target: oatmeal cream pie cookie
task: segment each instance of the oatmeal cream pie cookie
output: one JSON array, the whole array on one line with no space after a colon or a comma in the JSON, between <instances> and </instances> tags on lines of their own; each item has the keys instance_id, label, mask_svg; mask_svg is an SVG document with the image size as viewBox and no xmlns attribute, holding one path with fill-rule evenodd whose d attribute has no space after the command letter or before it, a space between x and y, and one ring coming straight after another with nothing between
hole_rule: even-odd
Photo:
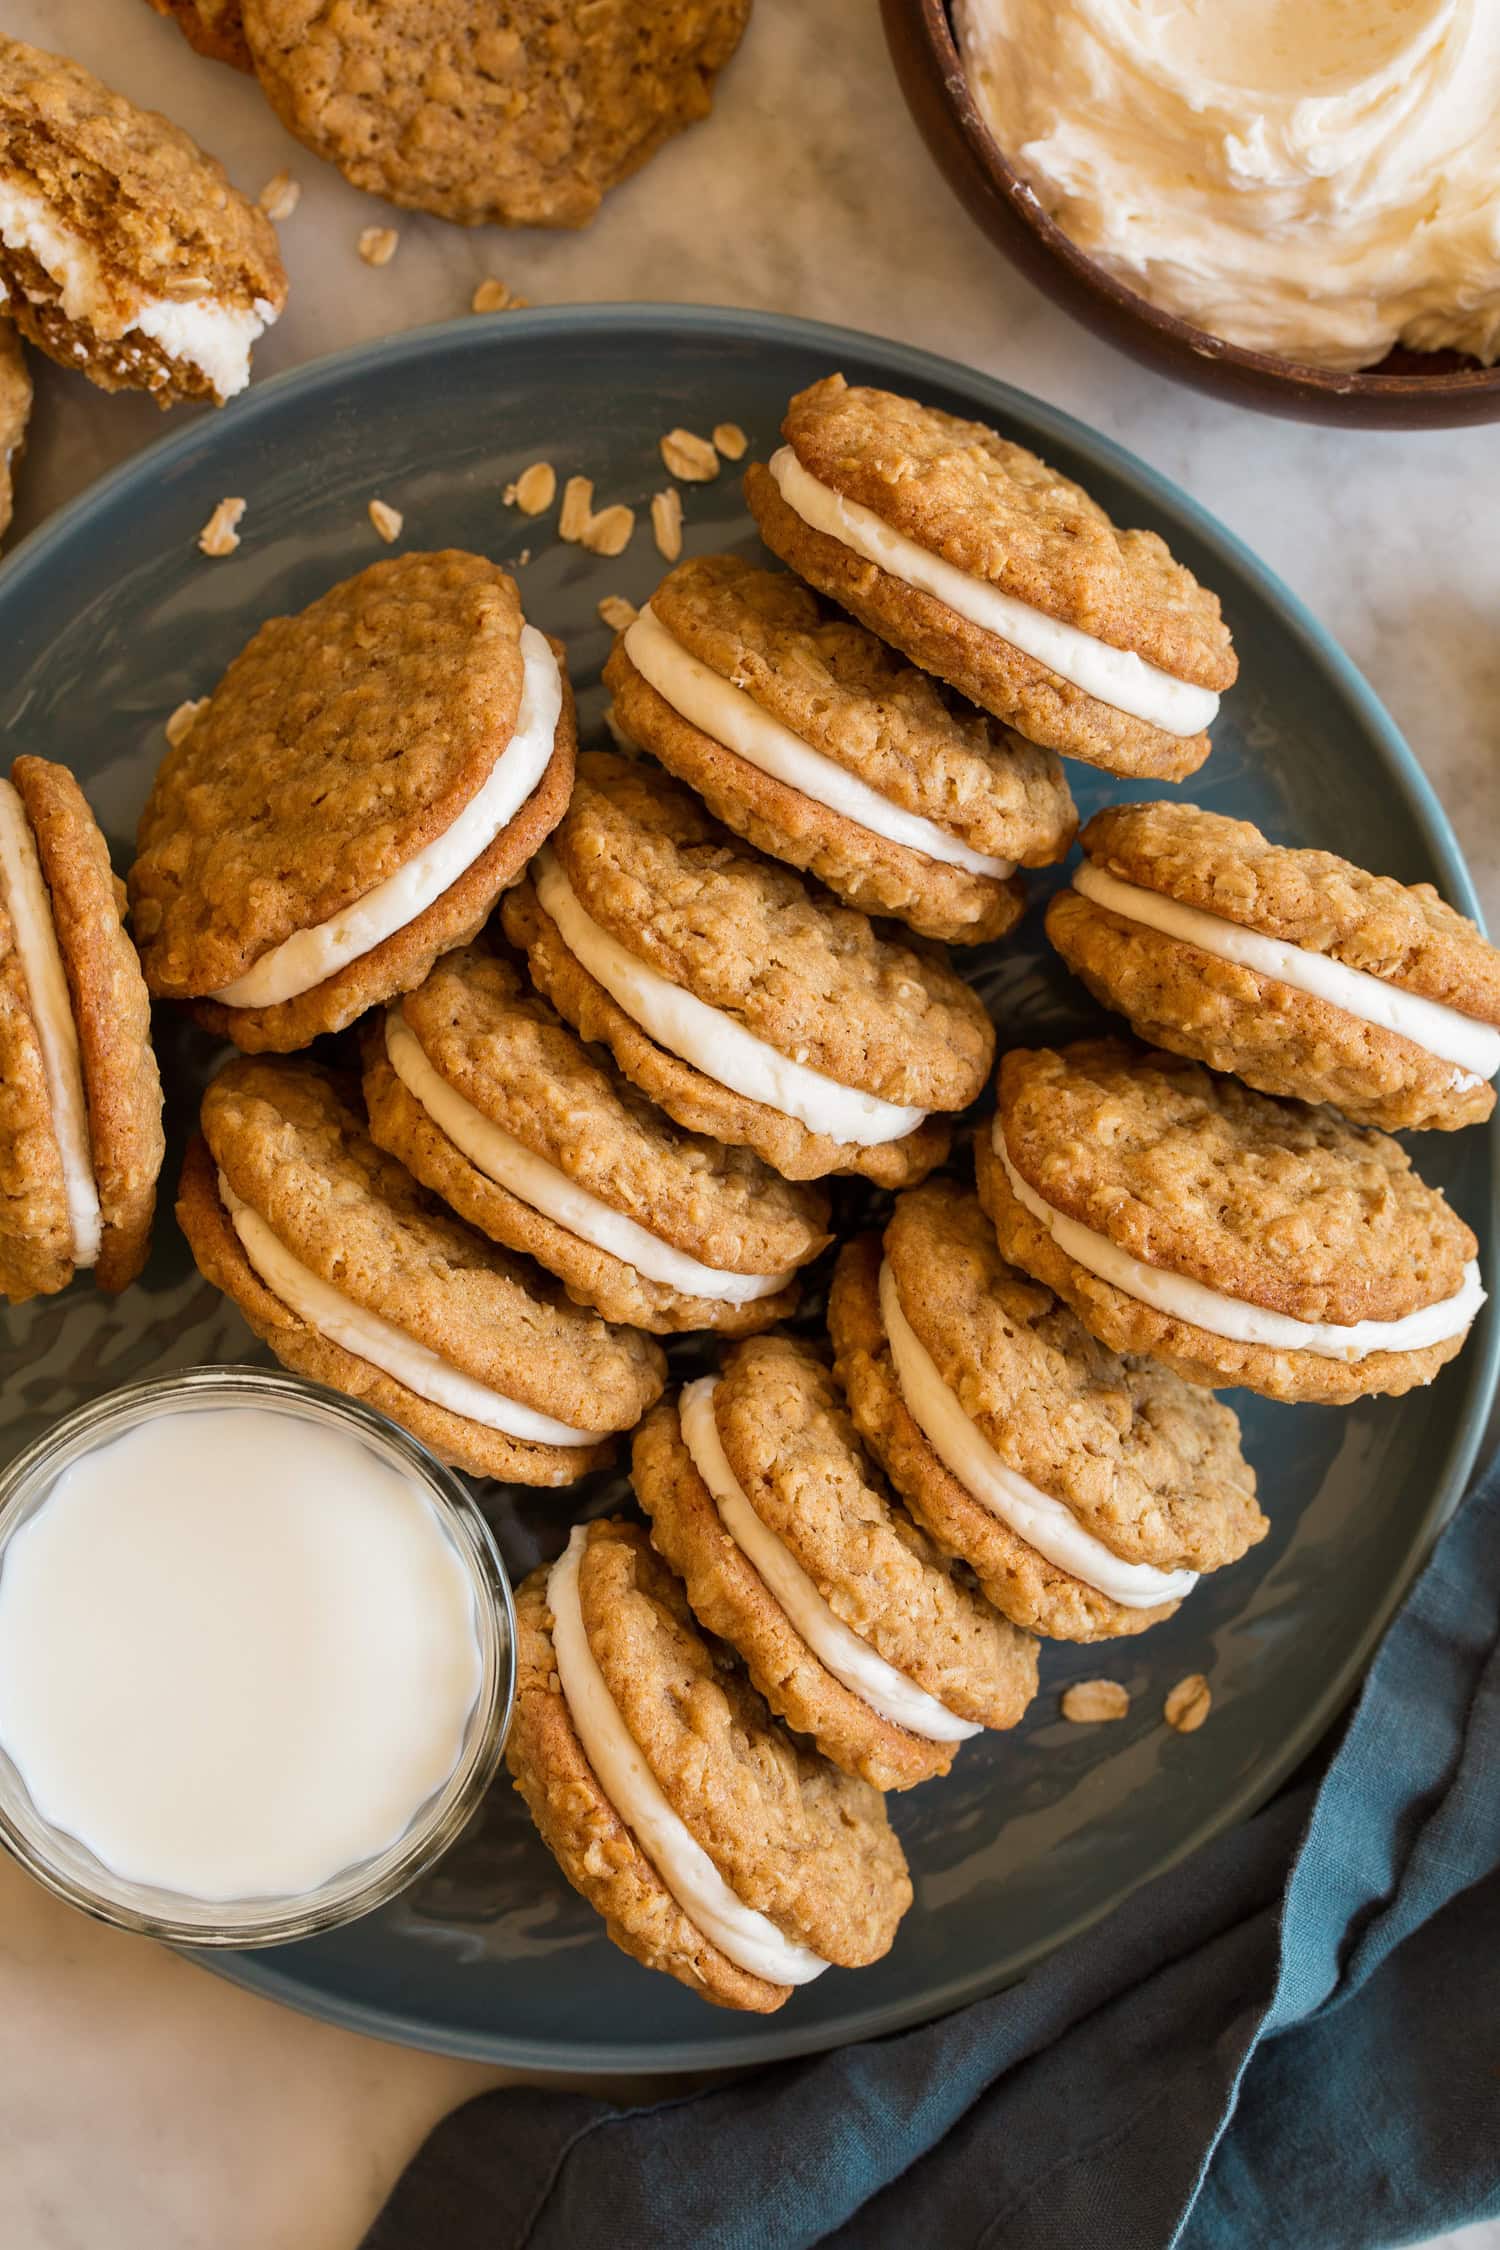
<instances>
[{"instance_id":1,"label":"oatmeal cream pie cookie","mask_svg":"<svg viewBox=\"0 0 1500 2250\"><path fill-rule=\"evenodd\" d=\"M0 538L9 527L13 512L13 468L24 447L32 403L32 385L19 334L10 322L0 318Z\"/></svg>"},{"instance_id":2,"label":"oatmeal cream pie cookie","mask_svg":"<svg viewBox=\"0 0 1500 2250\"><path fill-rule=\"evenodd\" d=\"M136 954L122 923L123 894L111 868L107 845L73 776L61 765L23 754L0 785L0 1294L14 1303L62 1289L79 1269L91 1271L97 1286L115 1293L135 1279L146 1261L163 1148L161 1087L151 1040L149 1002Z\"/></svg>"},{"instance_id":3,"label":"oatmeal cream pie cookie","mask_svg":"<svg viewBox=\"0 0 1500 2250\"><path fill-rule=\"evenodd\" d=\"M990 428L882 390L849 386L835 374L793 398L782 426L785 445L746 474L746 494L767 545L801 576L905 655L1035 742L1120 775L1176 780L1194 771L1209 754L1208 727L1238 668L1216 597L1199 585L1154 532L1119 528L1081 488Z\"/></svg>"},{"instance_id":4,"label":"oatmeal cream pie cookie","mask_svg":"<svg viewBox=\"0 0 1500 2250\"><path fill-rule=\"evenodd\" d=\"M604 670L616 729L692 788L727 826L772 856L809 872L853 907L899 919L927 936L970 944L1006 934L1025 910L1017 865L1042 866L1064 857L1077 826L1074 808L1056 756L964 705L853 622L827 611L800 581L731 556L709 556L679 563L617 643Z\"/></svg>"},{"instance_id":5,"label":"oatmeal cream pie cookie","mask_svg":"<svg viewBox=\"0 0 1500 2250\"><path fill-rule=\"evenodd\" d=\"M1056 1291L1094 1334L1117 1351L1153 1353L1194 1383L1245 1387L1277 1399L1337 1402L1424 1385L1458 1351L1483 1301L1474 1236L1441 1196L1418 1177L1399 1142L1346 1122L1330 1109L1274 1099L1182 1059L1115 1039L1006 1054L1000 1067L998 1116L978 1142L979 1189L1006 1257Z\"/></svg>"},{"instance_id":6,"label":"oatmeal cream pie cookie","mask_svg":"<svg viewBox=\"0 0 1500 2250\"><path fill-rule=\"evenodd\" d=\"M148 983L157 995L194 1001L198 1020L247 1051L292 1051L420 982L439 954L472 938L566 808L577 738L562 648L525 623L515 582L497 565L468 552L410 553L371 566L293 616L270 619L235 661L184 738L163 762L141 821L130 895Z\"/></svg>"},{"instance_id":7,"label":"oatmeal cream pie cookie","mask_svg":"<svg viewBox=\"0 0 1500 2250\"><path fill-rule=\"evenodd\" d=\"M752 1149L789 1179L849 1171L892 1186L925 1174L947 1152L947 1113L964 1109L980 1090L994 1034L981 1000L939 957L883 939L866 919L729 836L690 795L653 769L608 752L582 756L569 815L504 908L505 931L528 955L534 980L584 1038L608 1044L623 1072L684 1128Z\"/></svg>"},{"instance_id":8,"label":"oatmeal cream pie cookie","mask_svg":"<svg viewBox=\"0 0 1500 2250\"><path fill-rule=\"evenodd\" d=\"M660 1333L704 1328L738 1336L766 1327L796 1308L798 1270L827 1246L827 1201L818 1190L785 1182L746 1149L727 1148L676 1126L522 985L512 966L477 945L443 956L420 987L373 1018L365 1034L365 1095L373 1137L473 1226L557 1274L571 1297L612 1319Z\"/></svg>"},{"instance_id":9,"label":"oatmeal cream pie cookie","mask_svg":"<svg viewBox=\"0 0 1500 2250\"><path fill-rule=\"evenodd\" d=\"M916 1518L943 1550L966 1560L990 1601L1017 1624L1048 1637L1082 1642L1138 1633L1172 1613L1202 1574L1238 1560L1269 1528L1255 1501L1255 1476L1240 1452L1238 1422L1229 1408L1150 1358L1117 1355L1099 1344L1055 1295L1003 1260L983 1210L970 1189L943 1179L900 1196L882 1240L872 1235L846 1245L836 1273L829 1313L837 1370L856 1425Z\"/></svg>"},{"instance_id":10,"label":"oatmeal cream pie cookie","mask_svg":"<svg viewBox=\"0 0 1500 2250\"><path fill-rule=\"evenodd\" d=\"M1394 1130L1428 1127L1450 1130L1488 1118L1495 1104L1492 1078L1500 1067L1500 952L1429 886L1372 875L1332 853L1273 845L1250 823L1182 803L1144 803L1111 807L1094 816L1082 837L1086 858L1047 912L1051 942L1097 998L1128 1017L1141 1038L1240 1077L1263 1092L1334 1105L1356 1122Z\"/></svg>"},{"instance_id":11,"label":"oatmeal cream pie cookie","mask_svg":"<svg viewBox=\"0 0 1500 2250\"><path fill-rule=\"evenodd\" d=\"M781 1335L731 1346L717 1375L704 1376L652 1411L633 1441L632 1482L652 1525L652 1541L679 1574L699 1623L740 1653L755 1685L783 1720L843 1769L885 1789L903 1789L949 1770L958 1744L984 1730L1014 1727L1036 1693L1037 1642L1001 1617L888 1496L862 1448L829 1372L807 1346Z\"/></svg>"},{"instance_id":12,"label":"oatmeal cream pie cookie","mask_svg":"<svg viewBox=\"0 0 1500 2250\"><path fill-rule=\"evenodd\" d=\"M0 303L26 336L61 364L79 369L105 390L144 389L164 407L185 399L228 400L249 381L251 348L284 307L287 285L271 222L230 184L222 166L165 117L136 107L73 62L0 37Z\"/></svg>"},{"instance_id":13,"label":"oatmeal cream pie cookie","mask_svg":"<svg viewBox=\"0 0 1500 2250\"><path fill-rule=\"evenodd\" d=\"M236 1302L251 1328L289 1369L368 1403L411 1431L440 1458L474 1475L538 1485L568 1484L610 1459L612 1438L631 1429L661 1392L665 1365L656 1343L571 1305L551 1281L444 1212L369 1136L353 1083L305 1059L236 1057L209 1084L182 1176L176 1213L202 1273Z\"/></svg>"},{"instance_id":14,"label":"oatmeal cream pie cookie","mask_svg":"<svg viewBox=\"0 0 1500 2250\"><path fill-rule=\"evenodd\" d=\"M857 1968L883 1957L912 1898L909 1875L880 1794L787 1735L725 1647L700 1633L680 1585L637 1525L608 1518L577 1526L557 1563L533 1572L516 1592L518 1684L505 1756L516 1785L564 1876L605 1921L612 1942L644 1966L664 1972L718 2006L769 2013L831 1966Z\"/></svg>"}]
</instances>

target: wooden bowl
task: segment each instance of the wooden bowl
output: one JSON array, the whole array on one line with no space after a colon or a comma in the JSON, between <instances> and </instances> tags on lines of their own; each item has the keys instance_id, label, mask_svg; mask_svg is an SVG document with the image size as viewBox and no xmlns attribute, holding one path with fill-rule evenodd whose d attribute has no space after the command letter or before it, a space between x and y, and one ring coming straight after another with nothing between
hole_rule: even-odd
<instances>
[{"instance_id":1,"label":"wooden bowl","mask_svg":"<svg viewBox=\"0 0 1500 2250\"><path fill-rule=\"evenodd\" d=\"M1461 353L1394 351L1376 368L1349 374L1239 347L1158 308L1114 278L1069 239L1006 159L974 101L954 37L947 0L881 0L885 31L899 83L919 129L949 183L989 237L1041 290L1092 331L1155 370L1215 395L1265 412L1348 427L1421 429L1474 424L1500 419L1500 367L1486 368Z\"/></svg>"}]
</instances>

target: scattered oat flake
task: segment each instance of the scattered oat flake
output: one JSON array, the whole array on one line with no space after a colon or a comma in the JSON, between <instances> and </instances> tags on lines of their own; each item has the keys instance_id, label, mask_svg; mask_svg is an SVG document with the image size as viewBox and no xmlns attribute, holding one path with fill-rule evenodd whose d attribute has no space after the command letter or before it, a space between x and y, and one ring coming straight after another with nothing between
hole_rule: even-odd
<instances>
[{"instance_id":1,"label":"scattered oat flake","mask_svg":"<svg viewBox=\"0 0 1500 2250\"><path fill-rule=\"evenodd\" d=\"M710 441L678 426L659 440L659 448L663 462L671 475L685 482L705 482L711 480L718 474L720 463L718 454Z\"/></svg>"},{"instance_id":2,"label":"scattered oat flake","mask_svg":"<svg viewBox=\"0 0 1500 2250\"><path fill-rule=\"evenodd\" d=\"M289 218L295 210L301 198L301 185L286 170L275 173L261 191L258 200L260 210L275 223Z\"/></svg>"},{"instance_id":3,"label":"scattered oat flake","mask_svg":"<svg viewBox=\"0 0 1500 2250\"><path fill-rule=\"evenodd\" d=\"M543 461L530 464L514 482L506 487L503 496L505 504L518 506L523 514L533 517L542 514L552 505L557 489L556 472L550 463Z\"/></svg>"},{"instance_id":4,"label":"scattered oat flake","mask_svg":"<svg viewBox=\"0 0 1500 2250\"><path fill-rule=\"evenodd\" d=\"M653 534L659 553L670 562L675 562L681 556L683 511L681 496L674 486L653 495L650 506Z\"/></svg>"},{"instance_id":5,"label":"scattered oat flake","mask_svg":"<svg viewBox=\"0 0 1500 2250\"><path fill-rule=\"evenodd\" d=\"M528 308L529 301L511 290L506 284L495 278L487 278L478 284L471 299L471 311L480 314Z\"/></svg>"},{"instance_id":6,"label":"scattered oat flake","mask_svg":"<svg viewBox=\"0 0 1500 2250\"><path fill-rule=\"evenodd\" d=\"M720 457L730 461L739 461L748 449L748 437L740 426L731 422L723 422L715 426L712 435L712 442Z\"/></svg>"},{"instance_id":7,"label":"scattered oat flake","mask_svg":"<svg viewBox=\"0 0 1500 2250\"><path fill-rule=\"evenodd\" d=\"M1190 1733L1202 1726L1211 1709L1212 1692L1206 1677L1200 1673L1183 1677L1169 1692L1164 1703L1164 1718L1178 1732Z\"/></svg>"},{"instance_id":8,"label":"scattered oat flake","mask_svg":"<svg viewBox=\"0 0 1500 2250\"><path fill-rule=\"evenodd\" d=\"M1130 1699L1127 1690L1117 1681L1101 1678L1072 1683L1060 1698L1063 1718L1074 1723L1099 1723L1123 1719L1129 1713Z\"/></svg>"},{"instance_id":9,"label":"scattered oat flake","mask_svg":"<svg viewBox=\"0 0 1500 2250\"><path fill-rule=\"evenodd\" d=\"M165 724L164 733L169 746L175 748L184 740L203 711L207 708L210 697L185 700L171 714Z\"/></svg>"},{"instance_id":10,"label":"scattered oat flake","mask_svg":"<svg viewBox=\"0 0 1500 2250\"><path fill-rule=\"evenodd\" d=\"M358 237L358 252L362 260L373 267L383 267L390 263L398 247L399 233L395 228L370 226L363 229Z\"/></svg>"},{"instance_id":11,"label":"scattered oat flake","mask_svg":"<svg viewBox=\"0 0 1500 2250\"><path fill-rule=\"evenodd\" d=\"M238 527L246 512L247 502L243 497L227 497L220 501L199 535L198 546L205 555L216 558L227 556L236 550L240 543Z\"/></svg>"},{"instance_id":12,"label":"scattered oat flake","mask_svg":"<svg viewBox=\"0 0 1500 2250\"><path fill-rule=\"evenodd\" d=\"M639 614L637 608L624 597L616 595L607 595L597 603L597 612L602 622L615 632L623 632L635 621Z\"/></svg>"},{"instance_id":13,"label":"scattered oat flake","mask_svg":"<svg viewBox=\"0 0 1500 2250\"><path fill-rule=\"evenodd\" d=\"M579 542L593 518L593 482L579 474L568 479L565 486L558 521L558 535L564 541Z\"/></svg>"},{"instance_id":14,"label":"scattered oat flake","mask_svg":"<svg viewBox=\"0 0 1500 2250\"><path fill-rule=\"evenodd\" d=\"M602 556L612 557L622 553L633 535L635 524L635 510L623 504L614 504L591 516L580 536L581 542L589 551Z\"/></svg>"},{"instance_id":15,"label":"scattered oat flake","mask_svg":"<svg viewBox=\"0 0 1500 2250\"><path fill-rule=\"evenodd\" d=\"M386 544L393 543L400 535L403 528L404 518L402 513L379 498L372 498L368 505L369 518L376 532Z\"/></svg>"}]
</instances>

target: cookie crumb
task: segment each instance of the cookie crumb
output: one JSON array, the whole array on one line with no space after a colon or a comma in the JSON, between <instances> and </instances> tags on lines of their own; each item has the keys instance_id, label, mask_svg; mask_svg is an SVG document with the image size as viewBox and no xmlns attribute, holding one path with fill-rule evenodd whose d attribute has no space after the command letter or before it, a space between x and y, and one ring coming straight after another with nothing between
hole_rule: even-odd
<instances>
[{"instance_id":1,"label":"cookie crumb","mask_svg":"<svg viewBox=\"0 0 1500 2250\"><path fill-rule=\"evenodd\" d=\"M616 595L607 595L597 603L597 612L602 622L615 632L623 632L635 621L639 614L637 608L624 597Z\"/></svg>"},{"instance_id":2,"label":"cookie crumb","mask_svg":"<svg viewBox=\"0 0 1500 2250\"><path fill-rule=\"evenodd\" d=\"M748 449L748 437L740 426L731 422L720 422L712 431L712 442L719 455L724 459L732 462L740 460Z\"/></svg>"},{"instance_id":3,"label":"cookie crumb","mask_svg":"<svg viewBox=\"0 0 1500 2250\"><path fill-rule=\"evenodd\" d=\"M1191 1733L1201 1727L1209 1714L1212 1702L1212 1692L1206 1677L1200 1673L1183 1677L1169 1692L1164 1702L1163 1713L1166 1722L1178 1732Z\"/></svg>"},{"instance_id":4,"label":"cookie crumb","mask_svg":"<svg viewBox=\"0 0 1500 2250\"><path fill-rule=\"evenodd\" d=\"M165 723L164 732L168 745L173 748L177 747L191 730L200 714L207 708L210 698L206 696L196 699L184 700L170 715Z\"/></svg>"},{"instance_id":5,"label":"cookie crumb","mask_svg":"<svg viewBox=\"0 0 1500 2250\"><path fill-rule=\"evenodd\" d=\"M289 219L299 203L302 190L299 182L283 169L272 176L261 190L258 200L260 210L275 223Z\"/></svg>"},{"instance_id":6,"label":"cookie crumb","mask_svg":"<svg viewBox=\"0 0 1500 2250\"><path fill-rule=\"evenodd\" d=\"M567 542L580 542L593 517L593 481L576 474L568 480L564 488L557 529L559 537Z\"/></svg>"},{"instance_id":7,"label":"cookie crumb","mask_svg":"<svg viewBox=\"0 0 1500 2250\"><path fill-rule=\"evenodd\" d=\"M557 489L556 472L550 463L543 461L530 464L514 482L504 487L503 500L506 506L517 506L523 514L534 517L543 513L552 505Z\"/></svg>"},{"instance_id":8,"label":"cookie crumb","mask_svg":"<svg viewBox=\"0 0 1500 2250\"><path fill-rule=\"evenodd\" d=\"M532 550L529 546L522 549L516 558L514 567L524 567L532 560Z\"/></svg>"},{"instance_id":9,"label":"cookie crumb","mask_svg":"<svg viewBox=\"0 0 1500 2250\"><path fill-rule=\"evenodd\" d=\"M236 550L240 543L238 527L246 512L247 502L243 497L227 497L220 501L200 533L197 543L202 553L215 558L227 556Z\"/></svg>"},{"instance_id":10,"label":"cookie crumb","mask_svg":"<svg viewBox=\"0 0 1500 2250\"><path fill-rule=\"evenodd\" d=\"M496 278L487 278L478 284L471 299L471 310L478 314L528 308L529 300L511 291L507 285Z\"/></svg>"},{"instance_id":11,"label":"cookie crumb","mask_svg":"<svg viewBox=\"0 0 1500 2250\"><path fill-rule=\"evenodd\" d=\"M707 482L718 474L720 463L718 454L710 441L679 426L670 431L659 440L659 449L663 462L671 475L685 482Z\"/></svg>"},{"instance_id":12,"label":"cookie crumb","mask_svg":"<svg viewBox=\"0 0 1500 2250\"><path fill-rule=\"evenodd\" d=\"M1112 1680L1100 1678L1074 1683L1062 1693L1060 1709L1065 1720L1081 1724L1117 1721L1127 1716L1130 1706L1130 1696L1122 1684Z\"/></svg>"},{"instance_id":13,"label":"cookie crumb","mask_svg":"<svg viewBox=\"0 0 1500 2250\"><path fill-rule=\"evenodd\" d=\"M370 226L363 229L358 237L358 252L362 260L372 267L384 267L392 260L398 246L399 234L395 228Z\"/></svg>"},{"instance_id":14,"label":"cookie crumb","mask_svg":"<svg viewBox=\"0 0 1500 2250\"><path fill-rule=\"evenodd\" d=\"M651 502L651 520L656 546L664 559L674 562L681 557L683 514L681 496L674 486L653 495Z\"/></svg>"},{"instance_id":15,"label":"cookie crumb","mask_svg":"<svg viewBox=\"0 0 1500 2250\"><path fill-rule=\"evenodd\" d=\"M590 551L598 555L612 557L622 553L633 535L635 524L635 511L624 504L614 504L593 515L580 534L580 542Z\"/></svg>"},{"instance_id":16,"label":"cookie crumb","mask_svg":"<svg viewBox=\"0 0 1500 2250\"><path fill-rule=\"evenodd\" d=\"M373 527L381 539L390 545L400 536L404 522L403 514L379 498L372 498L368 505L368 514Z\"/></svg>"}]
</instances>

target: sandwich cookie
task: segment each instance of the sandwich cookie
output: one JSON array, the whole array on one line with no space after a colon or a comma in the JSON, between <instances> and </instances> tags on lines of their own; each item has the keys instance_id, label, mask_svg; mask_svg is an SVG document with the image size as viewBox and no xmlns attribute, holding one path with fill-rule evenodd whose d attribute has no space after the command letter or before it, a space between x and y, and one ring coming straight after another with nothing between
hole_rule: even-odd
<instances>
[{"instance_id":1,"label":"sandwich cookie","mask_svg":"<svg viewBox=\"0 0 1500 2250\"><path fill-rule=\"evenodd\" d=\"M940 959L879 937L869 921L733 839L684 791L644 765L597 751L583 755L568 816L504 911L505 933L528 954L533 980L585 1039L607 1044L624 1074L685 1129L751 1149L791 1180L849 1171L889 1186L922 1176L947 1153L947 1113L964 1109L980 1090L994 1032L979 997Z\"/></svg>"},{"instance_id":2,"label":"sandwich cookie","mask_svg":"<svg viewBox=\"0 0 1500 2250\"><path fill-rule=\"evenodd\" d=\"M882 390L849 386L835 374L794 397L782 426L784 446L746 474L746 494L766 544L796 572L895 648L1033 741L1117 774L1176 780L1195 770L1209 754L1208 728L1238 668L1217 599L1175 562L1158 534L1118 527L1081 488L990 428Z\"/></svg>"},{"instance_id":3,"label":"sandwich cookie","mask_svg":"<svg viewBox=\"0 0 1500 2250\"><path fill-rule=\"evenodd\" d=\"M880 1795L786 1734L727 1650L699 1632L680 1585L637 1525L609 1518L577 1526L556 1564L533 1572L517 1590L517 1693L505 1758L536 1826L569 1882L605 1920L609 1936L627 1954L720 2006L769 2013L831 1966L860 1967L884 1956L913 1894L906 1865Z\"/></svg>"},{"instance_id":4,"label":"sandwich cookie","mask_svg":"<svg viewBox=\"0 0 1500 2250\"><path fill-rule=\"evenodd\" d=\"M680 1575L699 1623L739 1652L755 1685L782 1719L845 1770L883 1789L902 1789L948 1771L959 1744L984 1729L1016 1725L1036 1691L1037 1643L1000 1616L887 1496L865 1454L828 1371L805 1345L780 1335L732 1346L719 1374L702 1377L652 1411L633 1441L632 1482L652 1525L652 1541Z\"/></svg>"},{"instance_id":5,"label":"sandwich cookie","mask_svg":"<svg viewBox=\"0 0 1500 2250\"><path fill-rule=\"evenodd\" d=\"M766 853L808 872L853 907L899 919L929 937L969 944L1005 935L1025 909L1017 865L1042 866L1065 856L1077 817L1057 758L957 700L848 619L829 613L800 581L726 555L678 564L618 642L604 670L616 728L694 790L724 824Z\"/></svg>"},{"instance_id":6,"label":"sandwich cookie","mask_svg":"<svg viewBox=\"0 0 1500 2250\"><path fill-rule=\"evenodd\" d=\"M1185 804L1150 803L1110 807L1090 820L1073 888L1054 897L1045 924L1052 943L1097 998L1126 1016L1141 1038L1240 1077L1262 1092L1336 1106L1355 1122L1395 1130L1427 1127L1450 1130L1488 1118L1496 1100L1491 1080L1500 1068L1500 952L1430 887L1372 875L1332 853L1273 845L1251 824Z\"/></svg>"},{"instance_id":7,"label":"sandwich cookie","mask_svg":"<svg viewBox=\"0 0 1500 2250\"><path fill-rule=\"evenodd\" d=\"M665 1366L657 1344L570 1305L548 1279L437 1208L405 1171L370 1140L351 1083L303 1059L235 1058L210 1083L182 1177L176 1213L202 1273L236 1303L252 1329L291 1370L369 1403L408 1429L442 1459L472 1474L537 1485L569 1484L610 1459L612 1437L631 1429L661 1391Z\"/></svg>"},{"instance_id":8,"label":"sandwich cookie","mask_svg":"<svg viewBox=\"0 0 1500 2250\"><path fill-rule=\"evenodd\" d=\"M98 1286L115 1293L135 1279L146 1261L163 1152L162 1094L151 1038L149 1002L135 950L122 925L123 895L111 868L107 845L73 776L59 764L23 755L0 784L0 1293L14 1303L62 1289L78 1270L91 1271Z\"/></svg>"},{"instance_id":9,"label":"sandwich cookie","mask_svg":"<svg viewBox=\"0 0 1500 2250\"><path fill-rule=\"evenodd\" d=\"M147 0L157 13L173 21L196 52L212 60L224 62L247 73L254 70L243 28L241 0Z\"/></svg>"},{"instance_id":10,"label":"sandwich cookie","mask_svg":"<svg viewBox=\"0 0 1500 2250\"><path fill-rule=\"evenodd\" d=\"M37 347L107 390L143 389L165 407L185 399L228 400L248 384L252 346L284 308L287 284L271 222L230 184L222 166L171 122L116 95L76 63L0 37L0 306Z\"/></svg>"},{"instance_id":11,"label":"sandwich cookie","mask_svg":"<svg viewBox=\"0 0 1500 2250\"><path fill-rule=\"evenodd\" d=\"M163 763L141 820L130 884L136 934L152 992L192 1002L199 1022L247 1051L292 1051L420 982L439 954L472 938L566 808L573 775L576 731L562 648L525 623L514 580L476 554L407 554L373 565L294 616L269 620L229 668L195 723Z\"/></svg>"},{"instance_id":12,"label":"sandwich cookie","mask_svg":"<svg viewBox=\"0 0 1500 2250\"><path fill-rule=\"evenodd\" d=\"M988 1599L1016 1623L1048 1637L1083 1642L1138 1633L1172 1613L1204 1573L1234 1562L1267 1533L1232 1411L1155 1361L1104 1350L1056 1297L1005 1262L979 1203L969 1189L943 1180L901 1196L882 1239L869 1235L846 1246L838 1265L828 1314L839 1376L856 1425L914 1514L943 1549L967 1560Z\"/></svg>"},{"instance_id":13,"label":"sandwich cookie","mask_svg":"<svg viewBox=\"0 0 1500 2250\"><path fill-rule=\"evenodd\" d=\"M421 986L373 1017L365 1035L365 1096L373 1138L479 1231L535 1259L561 1279L570 1297L612 1319L661 1333L702 1328L738 1336L766 1327L796 1308L799 1270L827 1245L827 1202L818 1190L785 1182L752 1154L681 1131L560 1021L545 1001L524 992L515 969L476 946L443 956Z\"/></svg>"},{"instance_id":14,"label":"sandwich cookie","mask_svg":"<svg viewBox=\"0 0 1500 2250\"><path fill-rule=\"evenodd\" d=\"M8 529L14 510L13 470L24 447L32 405L32 385L19 334L9 321L0 318L0 537Z\"/></svg>"},{"instance_id":15,"label":"sandwich cookie","mask_svg":"<svg viewBox=\"0 0 1500 2250\"><path fill-rule=\"evenodd\" d=\"M1472 1233L1439 1193L1420 1180L1399 1142L1321 1109L1273 1099L1184 1059L1103 1039L1057 1050L1011 1051L1000 1065L998 1116L978 1141L978 1186L1005 1256L1057 1292L1094 1334L1117 1351L1154 1353L1194 1383L1246 1387L1273 1398L1339 1403L1425 1384L1459 1349L1484 1299Z\"/></svg>"}]
</instances>

